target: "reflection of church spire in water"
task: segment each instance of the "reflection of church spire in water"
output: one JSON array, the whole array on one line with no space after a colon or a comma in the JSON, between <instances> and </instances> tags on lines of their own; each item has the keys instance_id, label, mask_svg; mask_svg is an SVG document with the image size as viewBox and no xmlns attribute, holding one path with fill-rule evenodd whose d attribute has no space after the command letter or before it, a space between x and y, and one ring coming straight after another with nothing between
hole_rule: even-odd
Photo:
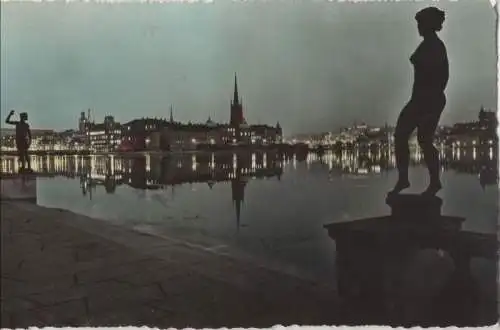
<instances>
[{"instance_id":1,"label":"reflection of church spire in water","mask_svg":"<svg viewBox=\"0 0 500 330\"><path fill-rule=\"evenodd\" d=\"M244 191L246 186L246 182L240 178L239 179L239 174L236 179L232 180L231 181L232 198L235 209L237 225L238 230L240 226L241 210L242 203L244 202Z\"/></svg>"}]
</instances>

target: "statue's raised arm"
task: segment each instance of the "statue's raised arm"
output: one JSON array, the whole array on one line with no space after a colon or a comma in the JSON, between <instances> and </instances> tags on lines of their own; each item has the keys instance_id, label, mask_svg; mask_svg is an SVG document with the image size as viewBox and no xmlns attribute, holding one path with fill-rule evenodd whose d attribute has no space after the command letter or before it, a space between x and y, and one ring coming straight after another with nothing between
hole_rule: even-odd
<instances>
[{"instance_id":1,"label":"statue's raised arm","mask_svg":"<svg viewBox=\"0 0 500 330\"><path fill-rule=\"evenodd\" d=\"M11 110L8 115L5 121L6 125L7 124L15 125L18 124L18 121L15 121L11 120L11 117L14 115L15 111L13 110Z\"/></svg>"}]
</instances>

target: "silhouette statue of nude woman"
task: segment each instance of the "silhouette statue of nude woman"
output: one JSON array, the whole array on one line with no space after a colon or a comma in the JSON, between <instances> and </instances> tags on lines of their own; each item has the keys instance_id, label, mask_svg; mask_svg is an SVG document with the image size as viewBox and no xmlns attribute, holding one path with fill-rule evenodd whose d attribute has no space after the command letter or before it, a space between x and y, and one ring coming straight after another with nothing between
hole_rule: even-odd
<instances>
[{"instance_id":1,"label":"silhouette statue of nude woman","mask_svg":"<svg viewBox=\"0 0 500 330\"><path fill-rule=\"evenodd\" d=\"M434 7L428 7L418 12L415 17L418 25L418 31L423 40L409 59L414 67L414 81L411 99L402 110L399 116L395 130L395 154L399 177L395 186L389 194L396 194L410 186L408 177L409 159L409 147L408 140L413 131L417 129L418 142L423 152L424 157L430 176L430 181L429 185L422 195L434 195L442 188L439 176L439 159L438 152L433 144L434 136L439 120L446 103L446 98L444 93L449 77L449 72L447 52L444 44L437 35L437 31L441 31L446 13Z\"/></svg>"}]
</instances>

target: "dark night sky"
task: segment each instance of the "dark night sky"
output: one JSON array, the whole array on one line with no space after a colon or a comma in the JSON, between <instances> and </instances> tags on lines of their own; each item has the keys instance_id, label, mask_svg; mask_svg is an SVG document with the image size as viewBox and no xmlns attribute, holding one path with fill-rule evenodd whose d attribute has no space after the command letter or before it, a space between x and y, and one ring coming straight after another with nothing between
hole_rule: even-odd
<instances>
[{"instance_id":1,"label":"dark night sky","mask_svg":"<svg viewBox=\"0 0 500 330\"><path fill-rule=\"evenodd\" d=\"M279 120L286 134L332 130L357 120L373 124L394 124L400 110L409 97L413 72L408 58L419 43L414 14L432 2L346 3L305 1L301 3L272 2L236 3L218 1L213 4L137 5L1 3L1 110L4 117L10 108L29 112L32 127L61 129L75 128L80 111L93 107L97 121L111 113L122 123L135 117L150 116L167 117L170 104L174 105L175 119L183 121L204 122L210 114L215 121L229 121L229 102L232 95L233 75L237 71L247 122L275 124ZM496 109L496 74L495 14L488 0L457 1L433 2L447 12L447 18L441 36L447 46L450 63L450 81L447 91L448 101L442 124L475 119L480 105Z\"/></svg>"}]
</instances>

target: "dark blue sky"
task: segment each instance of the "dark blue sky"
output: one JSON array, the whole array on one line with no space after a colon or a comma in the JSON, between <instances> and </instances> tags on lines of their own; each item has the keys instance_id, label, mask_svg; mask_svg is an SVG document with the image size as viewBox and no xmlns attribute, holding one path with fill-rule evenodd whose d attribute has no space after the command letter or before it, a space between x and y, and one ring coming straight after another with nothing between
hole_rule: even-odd
<instances>
[{"instance_id":1,"label":"dark blue sky","mask_svg":"<svg viewBox=\"0 0 500 330\"><path fill-rule=\"evenodd\" d=\"M135 5L2 3L1 20L1 110L4 117L10 108L29 112L32 127L62 129L75 127L80 112L92 107L98 120L111 113L122 123L135 117L148 116L168 117L169 104L174 104L175 119L186 121L205 121L209 115L217 121L229 121L229 103L232 93L234 71L238 72L240 92L243 98L245 115L249 123L281 123L286 134L330 130L361 120L374 124L393 123L410 94L413 72L408 58L420 42L413 14L432 2L346 3L305 1L301 4L279 2L232 3L219 1L213 4ZM448 100L442 123L475 119L480 105L496 109L496 73L495 14L488 0L434 2L448 14L441 36L448 48L451 76L447 92Z\"/></svg>"}]
</instances>

